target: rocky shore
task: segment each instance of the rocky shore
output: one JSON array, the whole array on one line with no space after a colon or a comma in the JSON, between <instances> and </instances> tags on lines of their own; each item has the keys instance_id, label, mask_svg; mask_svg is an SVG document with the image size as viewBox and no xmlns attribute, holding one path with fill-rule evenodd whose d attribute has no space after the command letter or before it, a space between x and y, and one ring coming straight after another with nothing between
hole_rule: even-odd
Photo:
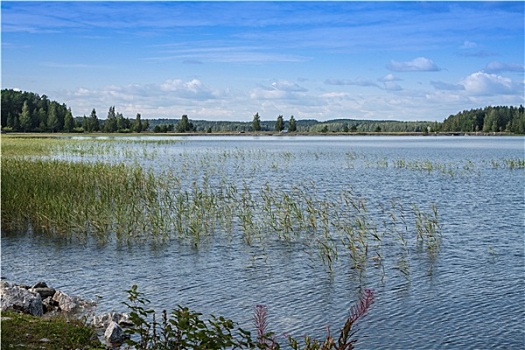
<instances>
[{"instance_id":1,"label":"rocky shore","mask_svg":"<svg viewBox=\"0 0 525 350\"><path fill-rule=\"evenodd\" d=\"M0 307L2 312L7 311L13 311L40 317L52 315L63 315L67 317L86 317L86 321L95 327L98 331L101 342L110 348L114 348L125 341L127 338L122 328L131 325L127 314L114 313L114 312L95 315L96 303L92 301L82 299L78 297L69 295L63 292L49 286L44 282L38 282L32 286L0 281Z\"/></svg>"}]
</instances>

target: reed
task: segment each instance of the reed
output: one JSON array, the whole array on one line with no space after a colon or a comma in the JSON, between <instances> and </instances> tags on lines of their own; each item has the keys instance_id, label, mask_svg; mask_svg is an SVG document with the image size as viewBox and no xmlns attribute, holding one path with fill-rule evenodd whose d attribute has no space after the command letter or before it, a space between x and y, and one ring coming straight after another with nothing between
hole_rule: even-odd
<instances>
[{"instance_id":1,"label":"reed","mask_svg":"<svg viewBox=\"0 0 525 350\"><path fill-rule=\"evenodd\" d=\"M371 265L385 271L383 264L388 260L407 259L411 250L422 243L434 255L439 252L442 236L437 208L434 204L427 213L414 204L411 209L393 199L389 206L370 206L367 199L354 194L350 187L328 193L317 190L315 182L293 183L278 186L268 181L261 184L250 179L264 167L275 162L278 167L287 167L299 157L291 152L269 154L261 151L235 149L226 151L209 150L198 154L175 152L162 143L104 140L21 139L17 140L5 139L10 155L2 157L2 227L30 228L66 237L95 238L101 242L114 239L120 242L148 241L164 243L173 239L186 240L196 247L210 237L241 240L248 247L255 245L262 248L269 242L299 243L307 254L318 256L331 273L340 259L348 259L352 268L363 272ZM169 167L160 170L154 166L157 158L172 156ZM132 159L144 158L143 153L152 156L140 164ZM347 157L351 162L360 156L350 152ZM318 157L319 153L306 153L300 157ZM239 186L234 180L239 178L245 179ZM406 161L399 161L396 166L406 166ZM384 158L379 160L380 166L386 166ZM400 271L408 275L408 266Z\"/></svg>"},{"instance_id":2,"label":"reed","mask_svg":"<svg viewBox=\"0 0 525 350\"><path fill-rule=\"evenodd\" d=\"M147 235L155 240L154 232L149 231L149 227L155 227L155 221L152 214L159 205L156 199L156 186L154 177L138 167L132 167L121 164L111 165L103 163L84 163L49 160L2 157L2 183L1 192L2 227L31 227L35 230L66 236L74 235L80 237L91 233L104 242L112 231L118 239ZM147 225L136 225L138 221L146 221ZM148 231L141 231L141 227L148 227Z\"/></svg>"}]
</instances>

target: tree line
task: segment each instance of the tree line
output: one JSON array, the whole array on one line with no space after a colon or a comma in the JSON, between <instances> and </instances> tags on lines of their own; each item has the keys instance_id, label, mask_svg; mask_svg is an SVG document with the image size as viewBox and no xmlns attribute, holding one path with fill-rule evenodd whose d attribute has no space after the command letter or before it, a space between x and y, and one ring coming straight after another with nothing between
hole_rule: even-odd
<instances>
[{"instance_id":1,"label":"tree line","mask_svg":"<svg viewBox=\"0 0 525 350\"><path fill-rule=\"evenodd\" d=\"M518 107L508 106L490 106L483 108L462 111L445 119L441 125L440 131L449 132L482 132L486 133L495 132L504 132L518 134L525 134L525 110L522 104Z\"/></svg>"},{"instance_id":2,"label":"tree line","mask_svg":"<svg viewBox=\"0 0 525 350\"><path fill-rule=\"evenodd\" d=\"M444 132L481 132L485 133L500 132L519 134L525 134L525 123L524 106L491 106L463 111L448 117L442 122L414 121L384 121L349 119L338 119L320 122L312 119L298 120L292 115L287 118L280 114L275 120L262 120L259 113L255 113L250 121L220 121L190 120L186 114L179 119L142 119L141 113L137 113L134 119L126 118L111 105L105 119L99 119L96 110L92 110L89 116L73 117L71 110L66 104L51 100L45 95L40 95L30 92L24 92L5 88L1 92L1 126L3 131L28 132L95 132L120 133L152 131L157 133L172 132L182 133L191 132L199 133L246 132L358 133L385 132L419 132L423 133Z\"/></svg>"},{"instance_id":3,"label":"tree line","mask_svg":"<svg viewBox=\"0 0 525 350\"><path fill-rule=\"evenodd\" d=\"M89 116L77 117L73 117L71 110L65 103L61 104L56 101L49 100L46 95L40 95L30 92L23 92L10 89L3 89L1 92L1 125L3 131L28 132L106 132L110 133L119 132L140 132L148 130L149 126L148 120L142 120L139 112L133 120L126 118L120 113L116 111L114 106L110 107L107 116L105 120L100 120L94 108Z\"/></svg>"}]
</instances>

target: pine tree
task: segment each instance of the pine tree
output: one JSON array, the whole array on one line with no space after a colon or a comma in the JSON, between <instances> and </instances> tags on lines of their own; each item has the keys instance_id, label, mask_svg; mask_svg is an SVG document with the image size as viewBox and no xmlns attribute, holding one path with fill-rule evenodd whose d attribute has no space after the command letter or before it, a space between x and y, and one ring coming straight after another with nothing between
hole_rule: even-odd
<instances>
[{"instance_id":1,"label":"pine tree","mask_svg":"<svg viewBox=\"0 0 525 350\"><path fill-rule=\"evenodd\" d=\"M19 122L21 130L25 132L30 131L31 125L31 116L27 102L28 101L24 101L23 105L22 110L19 116Z\"/></svg>"},{"instance_id":2,"label":"pine tree","mask_svg":"<svg viewBox=\"0 0 525 350\"><path fill-rule=\"evenodd\" d=\"M275 130L279 132L283 130L284 130L284 125L283 116L281 115L279 115L275 124Z\"/></svg>"},{"instance_id":3,"label":"pine tree","mask_svg":"<svg viewBox=\"0 0 525 350\"><path fill-rule=\"evenodd\" d=\"M288 130L289 132L293 132L297 131L297 126L296 121L293 115L290 117Z\"/></svg>"},{"instance_id":4,"label":"pine tree","mask_svg":"<svg viewBox=\"0 0 525 350\"><path fill-rule=\"evenodd\" d=\"M74 120L72 114L71 109L69 108L66 113L64 120L64 131L69 132L70 132L73 130L74 126Z\"/></svg>"},{"instance_id":5,"label":"pine tree","mask_svg":"<svg viewBox=\"0 0 525 350\"><path fill-rule=\"evenodd\" d=\"M126 122L123 116L120 112L117 112L116 117L116 123L117 131L120 132L124 131L127 127L126 126Z\"/></svg>"},{"instance_id":6,"label":"pine tree","mask_svg":"<svg viewBox=\"0 0 525 350\"><path fill-rule=\"evenodd\" d=\"M252 125L253 132L254 131L260 131L261 129L260 118L258 113L256 113L253 118Z\"/></svg>"},{"instance_id":7,"label":"pine tree","mask_svg":"<svg viewBox=\"0 0 525 350\"><path fill-rule=\"evenodd\" d=\"M135 121L133 125L133 131L139 133L143 130L142 129L141 114L139 113L137 113Z\"/></svg>"},{"instance_id":8,"label":"pine tree","mask_svg":"<svg viewBox=\"0 0 525 350\"><path fill-rule=\"evenodd\" d=\"M93 108L87 124L87 129L86 131L90 132L99 131L100 129L100 125L96 112L95 108Z\"/></svg>"},{"instance_id":9,"label":"pine tree","mask_svg":"<svg viewBox=\"0 0 525 350\"><path fill-rule=\"evenodd\" d=\"M187 131L192 131L193 129L193 124L189 122L187 115L182 115L181 120L176 126L176 131L179 133L183 133Z\"/></svg>"},{"instance_id":10,"label":"pine tree","mask_svg":"<svg viewBox=\"0 0 525 350\"><path fill-rule=\"evenodd\" d=\"M112 105L109 109L108 113L107 118L104 124L104 131L108 133L113 133L117 131L117 123L115 111L115 107L113 106Z\"/></svg>"},{"instance_id":11,"label":"pine tree","mask_svg":"<svg viewBox=\"0 0 525 350\"><path fill-rule=\"evenodd\" d=\"M56 107L54 103L51 103L49 110L48 117L48 127L49 131L54 132L58 131L59 124L58 120Z\"/></svg>"}]
</instances>

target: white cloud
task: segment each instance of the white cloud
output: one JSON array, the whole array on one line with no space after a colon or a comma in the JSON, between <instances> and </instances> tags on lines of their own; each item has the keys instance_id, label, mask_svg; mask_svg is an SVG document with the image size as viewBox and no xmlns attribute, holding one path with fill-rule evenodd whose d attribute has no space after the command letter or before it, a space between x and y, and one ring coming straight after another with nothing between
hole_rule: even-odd
<instances>
[{"instance_id":1,"label":"white cloud","mask_svg":"<svg viewBox=\"0 0 525 350\"><path fill-rule=\"evenodd\" d=\"M204 40L187 43L183 43L165 44L159 47L159 52L154 56L149 57L144 60L149 61L154 61L158 62L171 61L180 61L184 63L202 64L211 62L218 63L242 63L247 64L277 62L294 63L307 61L311 58L290 53L282 53L274 52L271 47L258 45L237 45L235 41L225 41L221 40L209 41Z\"/></svg>"},{"instance_id":2,"label":"white cloud","mask_svg":"<svg viewBox=\"0 0 525 350\"><path fill-rule=\"evenodd\" d=\"M387 66L388 69L392 71L403 72L426 71L428 72L433 71L440 71L441 69L430 59L423 57L419 57L409 61L396 61L392 60Z\"/></svg>"},{"instance_id":3,"label":"white cloud","mask_svg":"<svg viewBox=\"0 0 525 350\"><path fill-rule=\"evenodd\" d=\"M493 61L493 62L488 63L485 68L485 72L490 73L500 73L505 71L510 72L523 72L525 71L525 67L523 64L513 63L505 63L497 61Z\"/></svg>"},{"instance_id":4,"label":"white cloud","mask_svg":"<svg viewBox=\"0 0 525 350\"><path fill-rule=\"evenodd\" d=\"M302 92L306 92L307 90L306 88L302 87L297 84L296 83L285 80L278 80L280 81L276 81L271 84L274 89L284 91Z\"/></svg>"},{"instance_id":5,"label":"white cloud","mask_svg":"<svg viewBox=\"0 0 525 350\"><path fill-rule=\"evenodd\" d=\"M511 94L516 93L518 86L509 78L494 74L490 74L483 72L476 72L463 79L461 82L468 94L479 95Z\"/></svg>"},{"instance_id":6,"label":"white cloud","mask_svg":"<svg viewBox=\"0 0 525 350\"><path fill-rule=\"evenodd\" d=\"M399 78L390 73L379 79L377 80L383 82L401 81L402 79Z\"/></svg>"},{"instance_id":7,"label":"white cloud","mask_svg":"<svg viewBox=\"0 0 525 350\"><path fill-rule=\"evenodd\" d=\"M111 85L98 88L90 88L80 87L75 90L64 92L65 96L61 99L70 104L75 114L87 114L95 107L101 118L105 118L105 111L111 106L116 106L116 109L124 113L127 117L132 116L136 113L141 113L146 117L176 117L189 111L214 105L219 110L224 107L223 100L228 92L209 88L201 81L197 79L184 80L180 79L169 79L161 83L151 84L130 84L121 86Z\"/></svg>"},{"instance_id":8,"label":"white cloud","mask_svg":"<svg viewBox=\"0 0 525 350\"><path fill-rule=\"evenodd\" d=\"M377 79L377 81L382 82L382 86L372 80L365 78L359 77L355 79L333 79L333 78L325 80L325 84L329 85L346 86L374 87L388 91L401 91L402 87L395 82L402 80L396 77L392 74L389 74L381 78Z\"/></svg>"},{"instance_id":9,"label":"white cloud","mask_svg":"<svg viewBox=\"0 0 525 350\"><path fill-rule=\"evenodd\" d=\"M350 97L350 94L345 92L327 92L329 93L325 93L321 94L321 97L327 99L345 99Z\"/></svg>"}]
</instances>

